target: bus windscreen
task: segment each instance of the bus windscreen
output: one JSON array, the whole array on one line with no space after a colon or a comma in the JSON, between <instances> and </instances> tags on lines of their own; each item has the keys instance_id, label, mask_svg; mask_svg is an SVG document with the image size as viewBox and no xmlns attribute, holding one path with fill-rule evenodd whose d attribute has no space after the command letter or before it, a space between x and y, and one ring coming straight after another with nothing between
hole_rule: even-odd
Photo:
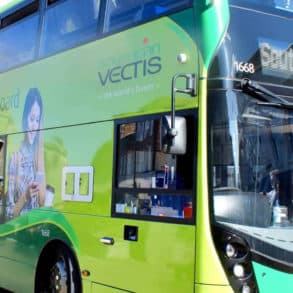
<instances>
[{"instance_id":1,"label":"bus windscreen","mask_svg":"<svg viewBox=\"0 0 293 293\"><path fill-rule=\"evenodd\" d=\"M246 7L252 8L268 9L271 11L274 10L279 10L292 13L293 11L293 1L291 0L244 0L238 1L232 0L231 3L237 5L242 5Z\"/></svg>"}]
</instances>

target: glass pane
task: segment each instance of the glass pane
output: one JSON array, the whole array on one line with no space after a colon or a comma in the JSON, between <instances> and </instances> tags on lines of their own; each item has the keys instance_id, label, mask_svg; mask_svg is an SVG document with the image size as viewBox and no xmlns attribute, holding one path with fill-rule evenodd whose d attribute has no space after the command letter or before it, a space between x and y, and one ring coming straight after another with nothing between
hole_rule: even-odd
<instances>
[{"instance_id":1,"label":"glass pane","mask_svg":"<svg viewBox=\"0 0 293 293\"><path fill-rule=\"evenodd\" d=\"M41 51L40 55L43 56L49 55L61 50L78 45L95 37L97 32L97 21L99 12L100 0L67 0L56 4L48 8L45 15L44 27L41 44Z\"/></svg>"},{"instance_id":2,"label":"glass pane","mask_svg":"<svg viewBox=\"0 0 293 293\"><path fill-rule=\"evenodd\" d=\"M1 18L2 18L20 9L25 6L36 0L5 0L4 1L0 1L0 13Z\"/></svg>"},{"instance_id":3,"label":"glass pane","mask_svg":"<svg viewBox=\"0 0 293 293\"><path fill-rule=\"evenodd\" d=\"M187 6L192 2L189 0L148 0L108 0L106 10L104 31L107 32L117 30L124 28L128 26L132 26L140 22L144 22L145 21L163 14L165 14Z\"/></svg>"},{"instance_id":4,"label":"glass pane","mask_svg":"<svg viewBox=\"0 0 293 293\"><path fill-rule=\"evenodd\" d=\"M118 0L108 0L107 3L105 18L105 22L104 31L107 32L119 29L131 25L129 24L134 24L140 21L140 15L142 10L143 4L143 0L124 0L126 1Z\"/></svg>"},{"instance_id":5,"label":"glass pane","mask_svg":"<svg viewBox=\"0 0 293 293\"><path fill-rule=\"evenodd\" d=\"M160 147L160 120L146 120L146 121L134 123L124 124L120 126L120 137L118 155L118 187L139 188L162 188L166 189L187 188L187 186L183 187L182 180L183 175L180 177L177 171L177 157L172 155L161 152Z\"/></svg>"},{"instance_id":6,"label":"glass pane","mask_svg":"<svg viewBox=\"0 0 293 293\"><path fill-rule=\"evenodd\" d=\"M191 196L187 195L172 195L156 193L141 193L135 194L123 192L116 194L116 198L115 213L132 214L147 216L159 217L178 218L183 218L187 219L192 217L193 211Z\"/></svg>"},{"instance_id":7,"label":"glass pane","mask_svg":"<svg viewBox=\"0 0 293 293\"><path fill-rule=\"evenodd\" d=\"M213 201L214 213L216 221L242 231L252 236L251 240L257 238L261 241L253 240L253 248L264 254L272 254L271 256L286 261L286 254L278 253L276 249L267 248L273 246L292 253L292 246L290 242L293 226L293 112L289 109L259 104L257 100L245 94L235 92L231 90L224 93L218 93L210 96L211 123L211 148L213 172Z\"/></svg>"},{"instance_id":8,"label":"glass pane","mask_svg":"<svg viewBox=\"0 0 293 293\"><path fill-rule=\"evenodd\" d=\"M293 12L293 1L291 0L240 0L242 1L237 0L233 0L232 3L235 2L235 4L239 4L239 2L243 2L245 6L260 6L271 8L275 8L284 10L288 11Z\"/></svg>"},{"instance_id":9,"label":"glass pane","mask_svg":"<svg viewBox=\"0 0 293 293\"><path fill-rule=\"evenodd\" d=\"M0 72L8 69L28 62L33 60L35 56L35 51L37 43L38 28L39 20L39 15L33 15L35 16L30 16L23 20L15 23L0 31Z\"/></svg>"}]
</instances>

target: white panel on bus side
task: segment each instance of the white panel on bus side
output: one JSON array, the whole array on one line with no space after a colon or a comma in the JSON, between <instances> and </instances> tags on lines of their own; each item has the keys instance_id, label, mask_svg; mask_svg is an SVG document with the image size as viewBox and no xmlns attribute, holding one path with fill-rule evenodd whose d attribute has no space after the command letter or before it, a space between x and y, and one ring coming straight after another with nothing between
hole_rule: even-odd
<instances>
[{"instance_id":1,"label":"white panel on bus side","mask_svg":"<svg viewBox=\"0 0 293 293\"><path fill-rule=\"evenodd\" d=\"M91 202L93 198L93 166L67 166L63 168L62 175L62 200L68 201L87 202Z\"/></svg>"}]
</instances>

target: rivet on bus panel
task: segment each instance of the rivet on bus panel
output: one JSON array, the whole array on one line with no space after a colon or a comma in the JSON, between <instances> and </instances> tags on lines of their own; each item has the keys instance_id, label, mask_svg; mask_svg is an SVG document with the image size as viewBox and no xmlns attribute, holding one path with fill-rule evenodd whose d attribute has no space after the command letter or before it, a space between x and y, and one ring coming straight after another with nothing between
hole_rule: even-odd
<instances>
[{"instance_id":1,"label":"rivet on bus panel","mask_svg":"<svg viewBox=\"0 0 293 293\"><path fill-rule=\"evenodd\" d=\"M186 63L188 59L188 58L187 54L183 53L180 53L177 57L177 61L182 64Z\"/></svg>"}]
</instances>

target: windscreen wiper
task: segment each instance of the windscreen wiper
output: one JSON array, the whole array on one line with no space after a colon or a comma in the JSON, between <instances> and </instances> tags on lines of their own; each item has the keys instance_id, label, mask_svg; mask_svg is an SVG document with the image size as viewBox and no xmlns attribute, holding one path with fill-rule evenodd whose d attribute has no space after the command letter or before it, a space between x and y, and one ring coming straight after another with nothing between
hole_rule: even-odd
<instances>
[{"instance_id":1,"label":"windscreen wiper","mask_svg":"<svg viewBox=\"0 0 293 293\"><path fill-rule=\"evenodd\" d=\"M293 108L293 103L291 103L262 86L256 82L250 80L250 79L245 78L241 80L241 88L244 92L255 96L255 94L260 95L264 102L259 104L278 107Z\"/></svg>"}]
</instances>

